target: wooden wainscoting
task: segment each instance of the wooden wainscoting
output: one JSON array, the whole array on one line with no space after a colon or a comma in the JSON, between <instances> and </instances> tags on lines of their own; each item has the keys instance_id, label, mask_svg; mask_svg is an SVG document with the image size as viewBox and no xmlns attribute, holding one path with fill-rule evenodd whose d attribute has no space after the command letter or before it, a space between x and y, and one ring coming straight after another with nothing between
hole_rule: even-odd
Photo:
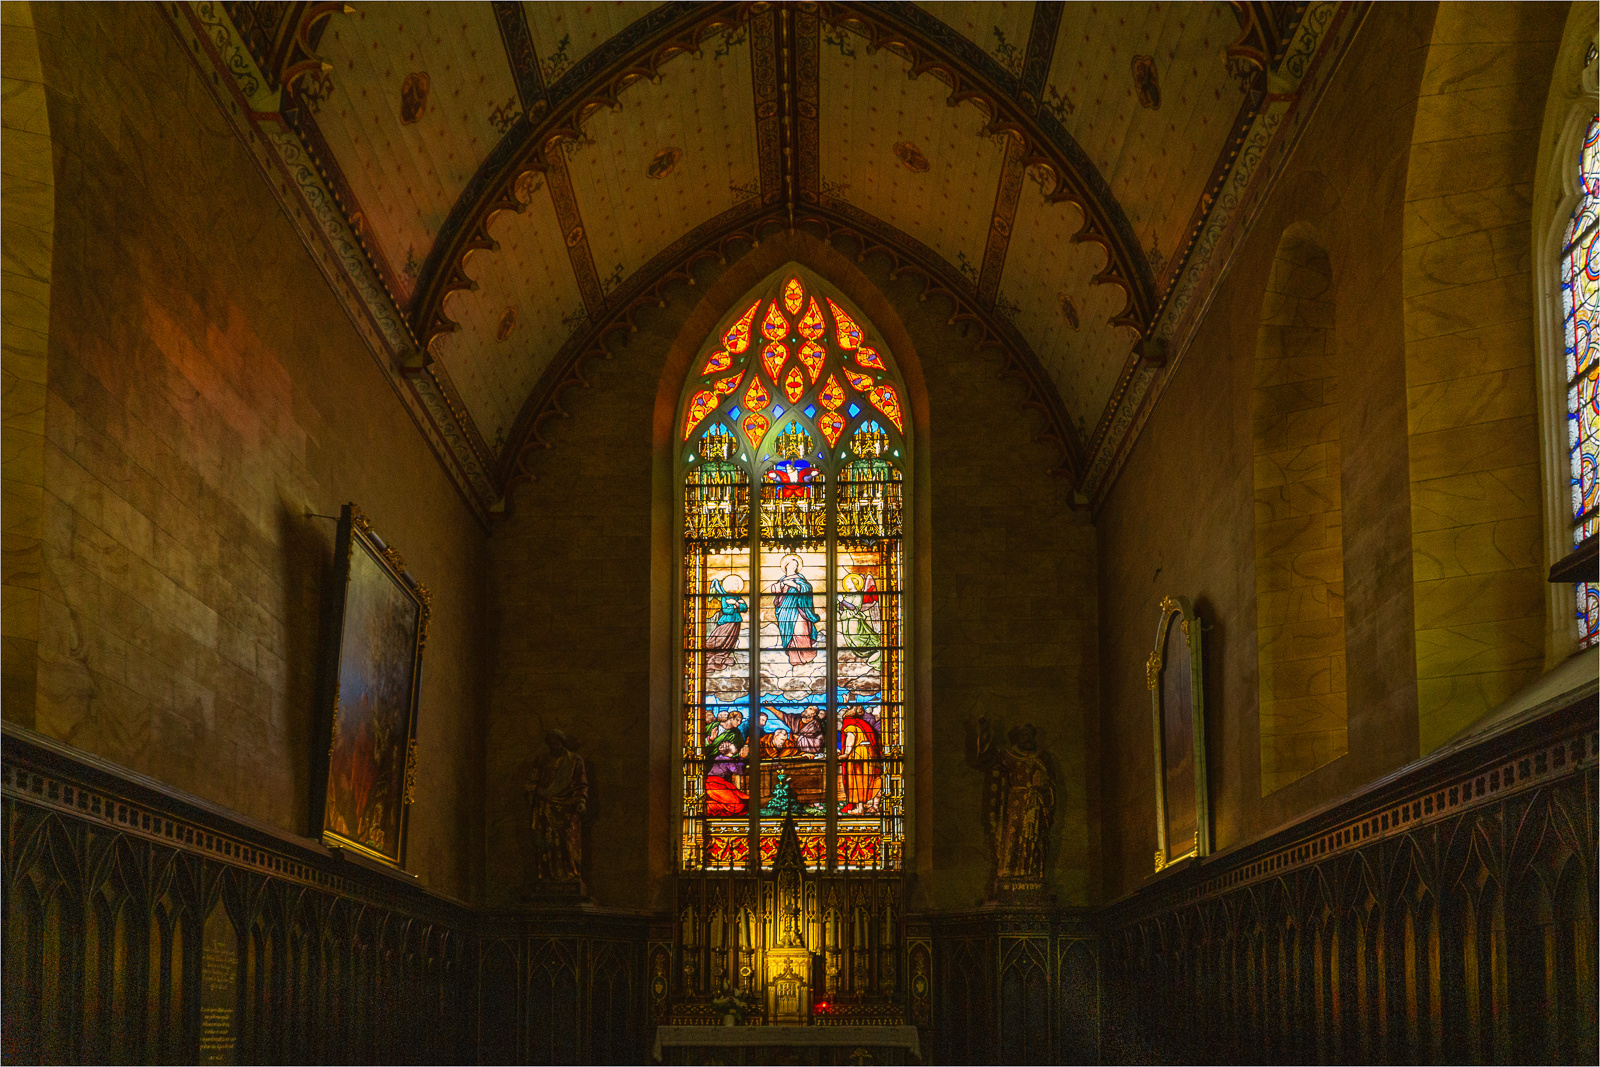
<instances>
[{"instance_id":1,"label":"wooden wainscoting","mask_svg":"<svg viewBox=\"0 0 1600 1067\"><path fill-rule=\"evenodd\" d=\"M0 783L3 804L4 1058L9 1062L243 1062L476 1063L476 943L472 911L411 885L409 878L344 862L314 842L278 832L7 723Z\"/></svg>"},{"instance_id":2,"label":"wooden wainscoting","mask_svg":"<svg viewBox=\"0 0 1600 1067\"><path fill-rule=\"evenodd\" d=\"M1278 833L1164 878L1105 910L1102 919L1102 960L1106 983L1102 1057L1112 1062L1594 1062L1596 1055L1596 702L1592 683L1586 692L1444 750Z\"/></svg>"}]
</instances>

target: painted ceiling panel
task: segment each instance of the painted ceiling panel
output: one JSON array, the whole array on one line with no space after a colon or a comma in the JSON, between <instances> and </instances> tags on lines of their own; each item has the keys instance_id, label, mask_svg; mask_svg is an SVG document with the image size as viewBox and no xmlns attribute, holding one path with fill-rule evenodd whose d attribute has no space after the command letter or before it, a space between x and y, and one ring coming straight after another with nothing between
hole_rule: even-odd
<instances>
[{"instance_id":1,"label":"painted ceiling panel","mask_svg":"<svg viewBox=\"0 0 1600 1067\"><path fill-rule=\"evenodd\" d=\"M823 192L865 210L929 246L977 283L1005 151L1003 138L979 135L986 117L974 104L947 106L950 89L934 77L907 78L908 62L886 49L868 55L863 38L836 29L825 36L822 49L820 160Z\"/></svg>"},{"instance_id":2,"label":"painted ceiling panel","mask_svg":"<svg viewBox=\"0 0 1600 1067\"><path fill-rule=\"evenodd\" d=\"M309 93L316 122L356 200L367 239L391 265L406 298L437 231L469 179L515 117L516 92L492 10L488 4L420 4L372 3L330 20L318 50L333 71Z\"/></svg>"},{"instance_id":3,"label":"painted ceiling panel","mask_svg":"<svg viewBox=\"0 0 1600 1067\"><path fill-rule=\"evenodd\" d=\"M1007 311L1056 384L1072 422L1086 441L1093 434L1137 337L1132 329L1110 326L1108 320L1122 309L1125 298L1122 288L1111 284L1091 285L1089 280L1107 262L1105 250L1092 242L1072 243L1071 236L1083 225L1080 209L1069 204L1048 205L1038 183L1029 179L1023 187L997 303Z\"/></svg>"},{"instance_id":4,"label":"painted ceiling panel","mask_svg":"<svg viewBox=\"0 0 1600 1067\"><path fill-rule=\"evenodd\" d=\"M529 393L561 345L585 320L584 309L554 207L541 175L530 174L518 185L525 210L500 212L490 222L489 235L501 245L498 251L476 251L467 257L465 271L480 285L476 291L461 290L451 294L444 303L446 312L461 328L434 341L433 353L448 371L481 434L492 448L498 449Z\"/></svg>"},{"instance_id":5,"label":"painted ceiling panel","mask_svg":"<svg viewBox=\"0 0 1600 1067\"><path fill-rule=\"evenodd\" d=\"M964 2L960 0L939 0L919 4L922 8L993 56L1000 65L1014 75L1021 76L1035 4L1030 0L1019 2L1007 1L984 3Z\"/></svg>"},{"instance_id":6,"label":"painted ceiling panel","mask_svg":"<svg viewBox=\"0 0 1600 1067\"><path fill-rule=\"evenodd\" d=\"M583 141L565 145L571 181L597 272L608 293L665 247L696 226L760 192L748 31L742 28L730 35L719 35L703 42L699 55L687 54L671 60L658 82L640 81L621 93L621 109L600 111L585 124Z\"/></svg>"},{"instance_id":7,"label":"painted ceiling panel","mask_svg":"<svg viewBox=\"0 0 1600 1067\"><path fill-rule=\"evenodd\" d=\"M1158 278L1164 273L1183 238L1243 100L1243 87L1229 76L1223 51L1239 34L1238 20L1227 3L1163 4L1078 3L1065 5L1043 104L1078 141L1119 200Z\"/></svg>"},{"instance_id":8,"label":"painted ceiling panel","mask_svg":"<svg viewBox=\"0 0 1600 1067\"><path fill-rule=\"evenodd\" d=\"M650 2L556 3L544 0L525 0L523 7L539 60L546 87L553 84L569 69L581 59L632 22L642 17L660 3Z\"/></svg>"}]
</instances>

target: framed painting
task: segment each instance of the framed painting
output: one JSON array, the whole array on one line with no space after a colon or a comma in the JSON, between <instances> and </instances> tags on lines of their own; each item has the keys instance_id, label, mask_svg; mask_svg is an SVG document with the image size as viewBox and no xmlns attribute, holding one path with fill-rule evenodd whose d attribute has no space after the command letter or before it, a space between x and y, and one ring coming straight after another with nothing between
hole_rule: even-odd
<instances>
[{"instance_id":1,"label":"framed painting","mask_svg":"<svg viewBox=\"0 0 1600 1067\"><path fill-rule=\"evenodd\" d=\"M398 868L404 865L408 809L414 797L416 729L422 662L430 613L429 591L406 570L401 556L376 533L358 507L346 503L339 516L332 585L325 610L318 766L313 769L313 829L327 843Z\"/></svg>"},{"instance_id":2,"label":"framed painting","mask_svg":"<svg viewBox=\"0 0 1600 1067\"><path fill-rule=\"evenodd\" d=\"M1156 873L1186 858L1207 856L1211 851L1210 820L1206 767L1201 625L1188 598L1165 597L1161 603L1155 646L1147 662L1147 683L1152 695L1157 833Z\"/></svg>"}]
</instances>

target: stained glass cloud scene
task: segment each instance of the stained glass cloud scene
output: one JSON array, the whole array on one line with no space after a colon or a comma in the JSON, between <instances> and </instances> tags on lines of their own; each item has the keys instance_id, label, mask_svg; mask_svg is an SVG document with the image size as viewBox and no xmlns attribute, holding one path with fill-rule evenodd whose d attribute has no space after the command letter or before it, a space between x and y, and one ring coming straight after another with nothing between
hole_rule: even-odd
<instances>
[{"instance_id":1,"label":"stained glass cloud scene","mask_svg":"<svg viewBox=\"0 0 1600 1067\"><path fill-rule=\"evenodd\" d=\"M795 816L806 861L816 868L895 870L901 866L904 841L904 471L908 453L902 387L886 345L809 272L788 267L731 312L709 341L684 391L679 424L683 474L681 804L680 864L683 870L741 869L773 860L784 816Z\"/></svg>"}]
</instances>

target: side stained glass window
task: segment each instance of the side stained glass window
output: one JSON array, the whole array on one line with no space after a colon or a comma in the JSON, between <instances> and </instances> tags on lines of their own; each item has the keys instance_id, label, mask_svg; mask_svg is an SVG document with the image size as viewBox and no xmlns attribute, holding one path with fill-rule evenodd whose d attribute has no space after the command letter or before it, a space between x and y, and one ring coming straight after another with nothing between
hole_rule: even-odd
<instances>
[{"instance_id":1,"label":"side stained glass window","mask_svg":"<svg viewBox=\"0 0 1600 1067\"><path fill-rule=\"evenodd\" d=\"M759 300L737 306L707 344L684 391L678 426L683 470L682 670L680 867L687 870L740 870L773 862L784 816L795 816L805 859L815 869L899 870L904 850L905 624L904 470L908 457L902 386L887 349L854 314L798 270L783 271Z\"/></svg>"},{"instance_id":2,"label":"side stained glass window","mask_svg":"<svg viewBox=\"0 0 1600 1067\"><path fill-rule=\"evenodd\" d=\"M1596 532L1597 524L1597 476L1600 460L1600 337L1596 336L1596 321L1600 316L1600 115L1588 127L1580 158L1581 198L1563 242L1562 292L1568 391L1567 408L1574 546ZM1592 647L1600 638L1600 587L1588 582L1576 585L1576 610L1580 647Z\"/></svg>"}]
</instances>

